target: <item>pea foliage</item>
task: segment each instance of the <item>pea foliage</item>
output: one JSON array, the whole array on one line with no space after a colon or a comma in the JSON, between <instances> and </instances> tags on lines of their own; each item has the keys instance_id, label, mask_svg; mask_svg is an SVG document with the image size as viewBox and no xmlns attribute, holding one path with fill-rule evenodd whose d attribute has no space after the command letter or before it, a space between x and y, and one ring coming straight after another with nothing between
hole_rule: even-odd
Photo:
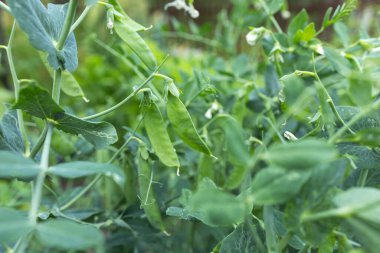
<instances>
[{"instance_id":1,"label":"pea foliage","mask_svg":"<svg viewBox=\"0 0 380 253\"><path fill-rule=\"evenodd\" d=\"M232 10L220 12L212 39L203 35L203 30L190 21L188 27L173 19L174 33L165 27L146 27L130 18L119 1L70 0L65 4L44 4L39 0L8 0L0 6L13 23L7 44L0 46L8 62L7 71L13 83L14 97L5 105L0 127L0 252L236 252L377 252L380 247L380 192L379 188L380 104L378 97L378 57L379 39L363 26L358 35L349 34L350 18L354 16L358 5L357 0L348 0L337 7L327 9L321 24L314 22L305 9L290 17L285 0L232 1ZM17 39L30 44L48 77L41 79L36 71L25 79L19 78L15 55ZM86 36L96 50L88 51L76 35L91 11L102 14L103 34ZM164 41L173 37L187 41L189 47L200 47L201 57L166 56ZM193 18L200 16L193 1L176 0L164 7L182 9ZM110 77L98 76L93 68L100 55L108 55L101 64ZM288 18L288 25L279 24L278 15ZM87 52L88 59L81 59L81 52Z\"/></svg>"}]
</instances>

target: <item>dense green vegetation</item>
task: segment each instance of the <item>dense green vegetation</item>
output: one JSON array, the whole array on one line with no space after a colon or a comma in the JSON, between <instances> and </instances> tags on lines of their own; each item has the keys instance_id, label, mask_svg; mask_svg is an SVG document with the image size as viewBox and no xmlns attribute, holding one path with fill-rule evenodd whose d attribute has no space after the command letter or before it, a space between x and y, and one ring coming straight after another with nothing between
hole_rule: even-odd
<instances>
[{"instance_id":1,"label":"dense green vegetation","mask_svg":"<svg viewBox=\"0 0 380 253\"><path fill-rule=\"evenodd\" d=\"M1 57L6 58L7 64L1 66L0 73L6 73L6 80L0 88L1 113L0 134L0 252L218 252L222 253L275 252L377 252L380 247L380 150L379 51L378 22L368 13L358 26L358 1L349 0L325 11L323 20L318 21L305 10L290 14L286 0L232 0L230 10L222 9L211 24L197 25L192 19L200 15L193 0L177 0L161 8L182 11L184 21L173 18L168 21L160 14L152 19L139 15L121 1L71 0L64 4L45 4L38 0L7 0L0 8L4 13L4 24L9 28L6 44L0 46ZM136 23L128 14L145 24Z\"/></svg>"}]
</instances>

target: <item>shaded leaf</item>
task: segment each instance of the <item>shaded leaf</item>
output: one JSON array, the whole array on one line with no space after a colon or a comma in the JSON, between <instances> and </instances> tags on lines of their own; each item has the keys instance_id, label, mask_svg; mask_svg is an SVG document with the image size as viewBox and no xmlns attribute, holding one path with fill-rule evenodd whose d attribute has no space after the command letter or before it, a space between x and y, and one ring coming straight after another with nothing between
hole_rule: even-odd
<instances>
[{"instance_id":1,"label":"shaded leaf","mask_svg":"<svg viewBox=\"0 0 380 253\"><path fill-rule=\"evenodd\" d=\"M60 51L56 49L56 43L58 42L68 8L68 4L61 5L49 4L47 10L40 0L27 0L23 1L9 0L6 2L8 3L12 13L20 26L27 34L30 42L36 49L48 53L48 61L51 67L55 69L61 68L69 70L71 72L75 70L78 64L77 53L77 46L73 32L69 35L62 50Z\"/></svg>"},{"instance_id":2,"label":"shaded leaf","mask_svg":"<svg viewBox=\"0 0 380 253\"><path fill-rule=\"evenodd\" d=\"M274 167L269 167L262 170L255 176L253 180L252 185L249 190L253 203L257 205L270 205L279 204L283 203L296 195L300 190L303 185L308 179L310 175L310 172L287 171L283 169Z\"/></svg>"},{"instance_id":3,"label":"shaded leaf","mask_svg":"<svg viewBox=\"0 0 380 253\"><path fill-rule=\"evenodd\" d=\"M4 114L0 122L0 150L6 150L13 151L21 153L25 150L24 145L18 125L17 112L14 110L9 110L4 113Z\"/></svg>"},{"instance_id":4,"label":"shaded leaf","mask_svg":"<svg viewBox=\"0 0 380 253\"><path fill-rule=\"evenodd\" d=\"M41 170L40 166L32 160L24 157L19 154L7 151L0 151L0 178L16 178L24 180L30 180L37 176Z\"/></svg>"},{"instance_id":5,"label":"shaded leaf","mask_svg":"<svg viewBox=\"0 0 380 253\"><path fill-rule=\"evenodd\" d=\"M298 141L286 143L275 144L270 147L265 157L268 163L285 168L291 170L307 170L324 163L331 161L337 157L337 153L334 147L325 141L318 139L307 139Z\"/></svg>"},{"instance_id":6,"label":"shaded leaf","mask_svg":"<svg viewBox=\"0 0 380 253\"><path fill-rule=\"evenodd\" d=\"M53 175L60 176L60 177L73 179L92 175L101 174L105 175L112 178L116 182L120 185L124 185L125 178L123 173L121 169L114 165L110 164L99 163L83 161L78 161L76 162L64 163L53 166L48 169L48 173Z\"/></svg>"},{"instance_id":7,"label":"shaded leaf","mask_svg":"<svg viewBox=\"0 0 380 253\"><path fill-rule=\"evenodd\" d=\"M53 101L48 91L35 84L31 84L21 89L19 99L13 107L16 109L21 109L33 116L46 120L54 125L56 128L65 132L77 135L82 135L83 137L97 148L103 148L118 141L117 134L115 129L111 124L104 122L96 122L86 121L66 113L60 106Z\"/></svg>"},{"instance_id":8,"label":"shaded leaf","mask_svg":"<svg viewBox=\"0 0 380 253\"><path fill-rule=\"evenodd\" d=\"M29 222L27 215L19 211L13 209L7 208L0 208L0 244L6 244L11 245L23 236L30 232L34 228Z\"/></svg>"},{"instance_id":9,"label":"shaded leaf","mask_svg":"<svg viewBox=\"0 0 380 253\"><path fill-rule=\"evenodd\" d=\"M79 224L71 221L57 219L59 220L49 220L45 222L39 223L37 227L37 236L40 241L44 245L48 247L52 247L67 250L83 250L91 248L96 248L98 249L103 247L104 239L102 234L95 226Z\"/></svg>"}]
</instances>

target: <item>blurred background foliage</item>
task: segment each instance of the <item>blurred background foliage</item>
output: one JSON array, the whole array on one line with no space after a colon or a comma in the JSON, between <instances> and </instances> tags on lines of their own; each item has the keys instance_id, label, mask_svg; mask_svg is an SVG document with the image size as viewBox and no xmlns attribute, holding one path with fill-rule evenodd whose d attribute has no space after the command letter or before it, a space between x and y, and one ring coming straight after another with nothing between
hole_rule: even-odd
<instances>
[{"instance_id":1,"label":"blurred background foliage","mask_svg":"<svg viewBox=\"0 0 380 253\"><path fill-rule=\"evenodd\" d=\"M159 61L170 55L161 72L173 78L183 93L182 98L192 115L202 115L193 118L197 126L203 126L208 120L203 114L216 103L224 107L215 109L233 113L241 125L250 125L250 121L257 120L253 115L263 107L271 107L265 99L258 104L256 98L259 94L250 92L252 87L242 85L248 81L254 79L257 87L265 87L265 78L275 70L268 68L267 58L248 46L245 39L250 27L257 27L266 23L270 26L263 10L252 0L195 0L195 6L200 12L199 19L192 19L184 13L175 9L163 10L167 0L121 0L126 12L134 19L147 27L152 26L150 30L142 34ZM132 90L134 86L140 84L150 73L142 67L137 57L106 28L106 13L103 7L97 6L89 14L76 32L79 55L79 67L74 74L82 88L87 99L62 96L62 105L68 110L80 116L88 115L102 110L113 105L127 96ZM137 219L129 219L129 224L134 230L115 230L108 240L109 246L117 252L118 246L125 250L137 244L143 252L169 252L168 249L177 249L173 252L191 252L187 247L192 247L192 252L208 252L228 233L227 229L214 230L199 223L190 223L169 218L168 222L173 236L169 239L154 229L147 229L147 220ZM179 147L177 152L182 153L181 162L185 177L177 177L169 170L164 170L156 175L155 181L162 182L156 186L156 192L161 206L165 206L179 196L182 188L191 188L197 176L197 166L192 153L187 153ZM13 53L19 79L35 79L50 90L52 80L35 49L27 43L26 35L18 29L16 33ZM379 22L372 22L379 19L379 1L369 0L360 2L360 9L347 22L350 37L355 41L363 33L374 35L380 34ZM277 14L280 25L285 31L290 18L305 7L316 24L320 24L327 7L336 6L343 2L334 0L289 0L288 7ZM140 100L136 98L121 109L107 116L104 120L113 123L119 129L134 129L139 124L140 114ZM54 136L53 149L64 158L76 160L94 153L91 147L79 142L74 146L68 141L77 138L62 133ZM27 201L29 194L17 181L11 186L0 181L0 207L4 204L16 206ZM102 203L108 213L104 217L112 216L120 202L121 196L116 195L108 188L95 192L91 198L82 199L80 205L91 206L90 202L96 199L107 199L106 203ZM0 69L0 103L13 103L12 85L4 53L2 54ZM0 44L5 44L11 27L10 17L5 12L0 12ZM321 37L337 45L342 44L330 27ZM128 204L127 218L141 217L141 211L138 206ZM96 155L91 157L101 162L107 160L107 152L97 151ZM221 185L225 178L224 171L217 171L214 180ZM163 90L163 80L154 80L155 87L159 90ZM194 98L194 90L202 91ZM5 109L0 105L0 114ZM241 103L235 103L237 99L242 99ZM121 138L125 132L118 133ZM248 111L246 104L253 110ZM135 232L139 233L139 237L135 237Z\"/></svg>"}]
</instances>

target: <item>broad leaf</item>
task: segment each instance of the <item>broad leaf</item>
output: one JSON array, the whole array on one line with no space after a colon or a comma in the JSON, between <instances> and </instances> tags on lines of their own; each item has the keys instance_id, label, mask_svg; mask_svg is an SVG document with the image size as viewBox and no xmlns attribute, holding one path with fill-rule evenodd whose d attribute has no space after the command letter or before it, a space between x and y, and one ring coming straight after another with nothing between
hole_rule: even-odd
<instances>
[{"instance_id":1,"label":"broad leaf","mask_svg":"<svg viewBox=\"0 0 380 253\"><path fill-rule=\"evenodd\" d=\"M289 41L292 43L296 35L297 31L302 30L305 28L309 19L309 17L306 11L304 10L303 10L295 16L291 21L289 25L288 30Z\"/></svg>"},{"instance_id":2,"label":"broad leaf","mask_svg":"<svg viewBox=\"0 0 380 253\"><path fill-rule=\"evenodd\" d=\"M103 247L104 239L102 233L98 229L93 226L89 225L84 225L76 223L71 221L57 219L59 220L49 220L45 222L39 223L37 227L37 236L43 245L50 247L57 248L65 250L85 250L91 248L95 248L99 249Z\"/></svg>"},{"instance_id":3,"label":"broad leaf","mask_svg":"<svg viewBox=\"0 0 380 253\"><path fill-rule=\"evenodd\" d=\"M13 151L21 153L25 150L24 145L19 129L17 116L17 112L14 110L8 110L4 114L0 123L0 150L6 150Z\"/></svg>"},{"instance_id":4,"label":"broad leaf","mask_svg":"<svg viewBox=\"0 0 380 253\"><path fill-rule=\"evenodd\" d=\"M255 177L252 183L252 185L249 191L252 198L253 203L257 205L269 205L280 204L288 200L293 197L299 192L301 188L308 179L310 175L310 172L287 171L283 169L274 167L268 167L259 172Z\"/></svg>"},{"instance_id":5,"label":"broad leaf","mask_svg":"<svg viewBox=\"0 0 380 253\"><path fill-rule=\"evenodd\" d=\"M73 179L97 174L102 174L110 177L116 182L120 185L124 185L125 178L123 173L121 169L111 164L95 163L94 162L78 161L79 162L64 163L53 166L48 169L48 173L53 175L60 176L60 177Z\"/></svg>"},{"instance_id":6,"label":"broad leaf","mask_svg":"<svg viewBox=\"0 0 380 253\"><path fill-rule=\"evenodd\" d=\"M275 144L270 147L265 157L268 163L285 168L292 170L307 170L324 163L331 161L337 157L337 153L334 147L326 142L322 140L316 139L309 139L283 144Z\"/></svg>"},{"instance_id":7,"label":"broad leaf","mask_svg":"<svg viewBox=\"0 0 380 253\"><path fill-rule=\"evenodd\" d=\"M167 210L167 214L182 217L180 218L187 219L193 217L212 227L230 226L242 222L246 212L246 207L244 202L239 198L231 194L218 189L214 183L209 178L204 178L201 183L198 190L193 194L186 197L185 205L185 209L174 208L172 207Z\"/></svg>"},{"instance_id":8,"label":"broad leaf","mask_svg":"<svg viewBox=\"0 0 380 253\"><path fill-rule=\"evenodd\" d=\"M32 160L26 158L19 154L7 151L0 151L0 178L16 178L24 180L30 180L37 176L41 169L39 165Z\"/></svg>"},{"instance_id":9,"label":"broad leaf","mask_svg":"<svg viewBox=\"0 0 380 253\"><path fill-rule=\"evenodd\" d=\"M69 70L71 72L75 70L78 64L77 53L77 47L74 35L72 32L67 39L62 50L57 50L56 47L63 25L68 8L68 4L61 5L49 4L47 10L40 0L23 0L25 1L8 0L7 2L9 5L13 14L21 28L27 33L30 42L36 49L48 53L48 61L51 67L55 69L61 68Z\"/></svg>"},{"instance_id":10,"label":"broad leaf","mask_svg":"<svg viewBox=\"0 0 380 253\"><path fill-rule=\"evenodd\" d=\"M91 143L97 148L103 148L117 141L117 134L115 129L111 124L104 122L96 122L86 121L66 113L60 106L53 101L48 91L35 84L30 84L20 90L20 95L19 99L13 107L16 109L21 109L33 116L46 120L54 125L59 130L76 135L82 135L85 139Z\"/></svg>"},{"instance_id":11,"label":"broad leaf","mask_svg":"<svg viewBox=\"0 0 380 253\"><path fill-rule=\"evenodd\" d=\"M0 208L0 244L6 244L11 245L23 236L30 232L34 228L30 224L27 215L19 211L13 209L7 208Z\"/></svg>"},{"instance_id":12,"label":"broad leaf","mask_svg":"<svg viewBox=\"0 0 380 253\"><path fill-rule=\"evenodd\" d=\"M254 239L254 231L255 227L250 227L250 224L243 223L238 226L233 232L223 239L219 252L222 253L248 253L257 252L258 248L256 247L256 243Z\"/></svg>"},{"instance_id":13,"label":"broad leaf","mask_svg":"<svg viewBox=\"0 0 380 253\"><path fill-rule=\"evenodd\" d=\"M324 51L325 55L333 69L337 71L340 74L344 76L349 76L351 73L353 68L350 62L343 56L337 51L331 48L326 48L325 46Z\"/></svg>"}]
</instances>

